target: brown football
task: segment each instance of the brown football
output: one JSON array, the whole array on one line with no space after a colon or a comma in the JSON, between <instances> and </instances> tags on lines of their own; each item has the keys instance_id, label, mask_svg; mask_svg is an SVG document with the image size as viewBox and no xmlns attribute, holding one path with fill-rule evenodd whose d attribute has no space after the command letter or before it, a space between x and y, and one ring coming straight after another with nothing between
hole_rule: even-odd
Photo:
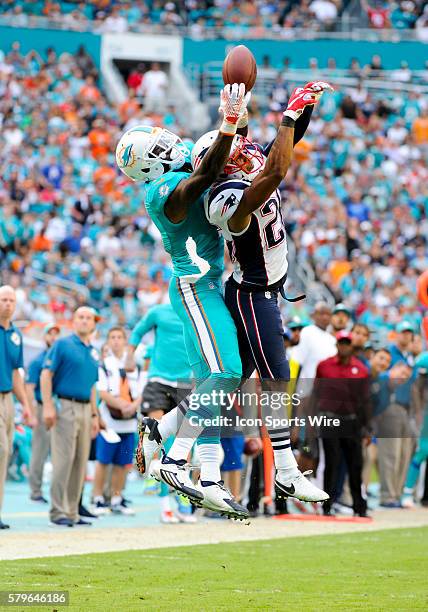
<instances>
[{"instance_id":1,"label":"brown football","mask_svg":"<svg viewBox=\"0 0 428 612\"><path fill-rule=\"evenodd\" d=\"M250 91L254 85L257 74L257 68L255 59L251 51L243 44L233 48L228 54L224 62L222 73L224 84L245 83L246 91Z\"/></svg>"},{"instance_id":2,"label":"brown football","mask_svg":"<svg viewBox=\"0 0 428 612\"><path fill-rule=\"evenodd\" d=\"M261 438L249 438L245 441L244 450L244 454L248 456L254 457L260 454L263 450L263 444Z\"/></svg>"}]
</instances>

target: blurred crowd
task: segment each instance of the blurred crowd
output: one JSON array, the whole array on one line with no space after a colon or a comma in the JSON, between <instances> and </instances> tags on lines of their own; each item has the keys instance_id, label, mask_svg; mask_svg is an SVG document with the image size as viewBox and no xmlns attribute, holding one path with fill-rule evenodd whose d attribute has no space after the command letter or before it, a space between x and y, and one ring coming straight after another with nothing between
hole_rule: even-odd
<instances>
[{"instance_id":1,"label":"blurred crowd","mask_svg":"<svg viewBox=\"0 0 428 612\"><path fill-rule=\"evenodd\" d=\"M426 38L426 31L428 27L428 20L427 3L423 1L415 2L413 0L397 2L385 2L381 0L361 0L361 9L366 12L369 26L374 29L382 29L391 28L400 30L415 29L422 38Z\"/></svg>"},{"instance_id":2,"label":"blurred crowd","mask_svg":"<svg viewBox=\"0 0 428 612\"><path fill-rule=\"evenodd\" d=\"M367 324L384 339L404 315L419 326L423 309L416 299L416 280L428 265L428 191L427 187L428 111L426 96L418 92L370 90L361 84L353 88L341 86L332 94L324 96L304 140L296 149L297 162L284 184L285 217L297 249L298 261L310 263L317 275L329 288L337 300L343 300L354 312L357 319ZM281 106L288 97L287 71L282 71L272 92L268 114L254 108L250 125L254 139L268 142L274 135ZM356 60L352 69L355 73L368 75L373 68L381 75L381 58L375 55L369 67L359 67Z\"/></svg>"},{"instance_id":3,"label":"blurred crowd","mask_svg":"<svg viewBox=\"0 0 428 612\"><path fill-rule=\"evenodd\" d=\"M105 339L112 327L131 329L150 306L164 302L171 270L159 237L144 208L144 186L131 183L116 170L114 149L122 130L139 123L165 126L185 138L190 136L173 107L166 105L162 113L154 100L168 88L168 77L158 64L138 68L128 76L129 98L117 107L108 102L99 84L96 67L83 47L75 54L58 54L50 48L44 58L33 52L23 55L17 42L8 53L0 54L0 280L16 288L16 319L56 326L68 321L77 307L86 303L97 309L98 340ZM376 377L391 372L396 384L414 383L424 367L414 367L423 349L420 331L423 310L416 300L416 279L428 266L428 175L428 112L426 98L415 89L410 92L366 89L362 82L356 88L340 87L332 95L325 95L313 118L307 135L296 150L296 161L283 186L285 220L296 247L298 263L309 264L342 305L324 315L322 326L332 345L349 344L362 364ZM405 448L376 445L381 476L381 502L388 507L401 507L404 482L416 439ZM251 136L264 144L273 138L289 88L286 64L272 90L268 108L259 108L254 95L250 116ZM298 348L308 329L321 326L319 316L303 302L284 305L285 341L291 357L302 367ZM263 496L263 464L259 463L261 444L247 443L244 450L251 459L252 489L242 492L255 513ZM402 422L411 423L414 403L405 392L397 402L380 378L375 401L382 412L399 410ZM17 428L14 458L21 466L29 462L28 436ZM376 56L368 67L360 67L355 60L350 69L357 76L382 76L382 59ZM395 466L396 482L388 480L388 457L398 455L406 460ZM396 82L408 82L405 64L396 73ZM334 492L338 501L342 492L346 499L345 476ZM416 463L405 494L413 497ZM318 373L313 350L309 379ZM126 502L121 498L119 513L125 514ZM417 426L424 422L423 412L419 411ZM364 431L371 440L376 428ZM334 64L329 61L330 73L334 80ZM424 462L424 449L416 461ZM398 370L390 369L398 362L402 364Z\"/></svg>"},{"instance_id":4,"label":"blurred crowd","mask_svg":"<svg viewBox=\"0 0 428 612\"><path fill-rule=\"evenodd\" d=\"M185 137L189 136L174 108L166 106L160 115L158 101L168 86L168 77L157 64L137 68L128 75L129 99L116 107L109 104L98 84L96 68L83 47L74 56L49 49L44 59L34 52L24 56L16 42L10 52L0 56L0 267L3 280L18 289L17 318L45 323L68 318L73 307L86 302L97 308L106 321L131 327L149 306L160 301L170 276L169 260L162 247L159 234L144 210L144 186L128 182L115 167L114 150L121 131L137 123L161 125ZM334 94L324 96L303 142L296 148L296 161L283 186L285 219L297 249L298 262L310 264L338 301L343 300L359 319L384 338L403 316L419 326L422 312L416 300L416 278L428 265L427 229L428 185L427 181L428 117L426 97L416 92L373 92L361 85L351 88L340 86ZM282 106L289 96L286 69L279 74L267 109L259 108L254 96L251 112L250 128L253 139L266 144L274 137ZM355 60L350 69L356 74L382 73L381 57L375 56L369 67L360 67ZM307 318L306 303L287 306L287 311ZM328 63L334 80L334 67Z\"/></svg>"},{"instance_id":5,"label":"blurred crowd","mask_svg":"<svg viewBox=\"0 0 428 612\"><path fill-rule=\"evenodd\" d=\"M348 2L340 0L248 0L242 2L235 0L137 0L131 3L126 0L93 0L89 2L80 2L69 0L5 0L1 3L0 12L12 18L14 25L21 26L33 25L41 17L62 28L73 30L90 30L96 33L121 33L148 27L153 31L164 29L172 30L181 26L188 26L190 35L206 36L212 28L223 32L225 36L236 34L238 28L241 37L263 37L267 31L281 32L284 28L310 28L314 30L333 30ZM427 13L423 11L426 4L425 0L409 0L388 2L383 0L363 0L360 7L360 25L365 25L361 17L367 15L369 25L374 28L412 29L425 28Z\"/></svg>"},{"instance_id":6,"label":"blurred crowd","mask_svg":"<svg viewBox=\"0 0 428 612\"><path fill-rule=\"evenodd\" d=\"M144 110L132 94L122 105L111 107L97 83L97 73L91 58L82 47L75 56L64 54L58 57L54 49L49 49L43 60L35 51L23 57L17 42L11 51L0 57L0 168L0 263L3 279L19 289L17 318L46 322L67 318L78 303L90 303L108 314L109 321L132 325L147 306L155 303L169 279L170 269L158 235L141 205L145 194L140 185L131 184L118 174L114 159L114 148L121 132L133 123L161 125L184 134L173 111L166 108L163 116L154 111L155 91L148 87L144 100L152 106ZM59 284L55 287L40 282L40 273L53 275Z\"/></svg>"},{"instance_id":7,"label":"blurred crowd","mask_svg":"<svg viewBox=\"0 0 428 612\"><path fill-rule=\"evenodd\" d=\"M364 324L355 322L349 309L339 302L332 310L326 303L318 302L307 321L294 317L287 321L283 336L291 371L291 381L283 387L290 397L298 397L297 403L272 405L266 414L281 419L290 418L291 438L300 470L311 469L331 498L321 506L283 497L273 486L273 455L260 424L248 425L256 407L238 401L237 413L246 420L242 426L222 427L222 477L235 496L247 506L252 516L291 513L357 516L367 518L372 510L412 508L416 502L428 507L428 471L421 470L428 458L428 351L424 351L420 331L406 318L395 327L393 341L376 348L372 346L370 329ZM137 423L140 414L154 416L163 395L153 395L156 378L151 378L151 361L156 353L157 367L168 363L159 354L161 347L155 322L149 324L150 314L138 324L142 331L128 336L123 326L110 326L100 353L94 347L99 316L93 308L81 307L74 311L71 334L56 324L47 324L43 331L44 350L31 361L25 372L27 403L17 410L8 474L10 479L29 482L31 501L48 506L47 484L50 483L50 520L54 525L65 527L91 525L90 521L107 514L131 516L136 512L129 500L129 482L139 479L133 468ZM166 523L195 522L200 514L180 497L174 501L168 489L147 476L143 482L144 494L160 494L160 521ZM69 410L78 421L81 409L86 410L87 418L75 431L71 428ZM339 419L339 425L310 424L310 416ZM15 294L11 288L3 287L0 291L0 316L5 309L4 298ZM73 479L68 466L77 464L73 452L79 457L79 478ZM137 362L128 361L129 351L141 348ZM83 497L85 475L93 484ZM197 477L198 459L196 450L191 462ZM31 429L20 424L25 411ZM252 379L251 392L260 392L257 381ZM214 513L205 511L206 518L222 518ZM32 411L36 420L31 424L27 414ZM77 352L85 353L86 360L76 356ZM0 393L2 401L12 393ZM75 445L65 443L75 436ZM0 521L0 529L8 527ZM90 420L95 416L99 423Z\"/></svg>"}]
</instances>

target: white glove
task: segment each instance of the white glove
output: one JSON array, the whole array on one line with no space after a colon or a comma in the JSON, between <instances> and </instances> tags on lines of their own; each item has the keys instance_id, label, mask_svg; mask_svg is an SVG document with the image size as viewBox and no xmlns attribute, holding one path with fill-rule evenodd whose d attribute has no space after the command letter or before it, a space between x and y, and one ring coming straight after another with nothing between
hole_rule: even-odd
<instances>
[{"instance_id":1,"label":"white glove","mask_svg":"<svg viewBox=\"0 0 428 612\"><path fill-rule=\"evenodd\" d=\"M245 114L247 105L250 98L250 91L245 95L245 86L243 83L239 84L234 83L233 85L227 85L221 90L220 97L220 105L219 110L223 115L223 121L220 127L220 132L232 136L236 134L239 118Z\"/></svg>"},{"instance_id":2,"label":"white glove","mask_svg":"<svg viewBox=\"0 0 428 612\"><path fill-rule=\"evenodd\" d=\"M245 108L245 110L243 114L241 114L238 120L237 127L239 129L246 127L248 124L249 117L247 108ZM249 91L247 95L251 95Z\"/></svg>"}]
</instances>

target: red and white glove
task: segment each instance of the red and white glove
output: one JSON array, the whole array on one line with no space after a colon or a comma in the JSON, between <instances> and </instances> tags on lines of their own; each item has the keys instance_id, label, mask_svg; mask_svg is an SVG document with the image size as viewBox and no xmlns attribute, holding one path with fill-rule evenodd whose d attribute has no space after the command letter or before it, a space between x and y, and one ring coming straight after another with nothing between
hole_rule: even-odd
<instances>
[{"instance_id":1,"label":"red and white glove","mask_svg":"<svg viewBox=\"0 0 428 612\"><path fill-rule=\"evenodd\" d=\"M310 88L306 88L298 87L292 93L288 102L287 109L283 112L284 117L288 117L294 121L296 121L300 116L305 108L310 105L314 105L317 101L316 95L314 93Z\"/></svg>"},{"instance_id":2,"label":"red and white glove","mask_svg":"<svg viewBox=\"0 0 428 612\"><path fill-rule=\"evenodd\" d=\"M306 106L313 105L317 103L325 91L333 91L333 88L328 83L320 81L315 82L310 82L303 87L296 88L290 97L286 111L283 113L285 117L289 117L295 121L299 118Z\"/></svg>"},{"instance_id":3,"label":"red and white glove","mask_svg":"<svg viewBox=\"0 0 428 612\"><path fill-rule=\"evenodd\" d=\"M235 83L231 85L225 85L220 94L220 105L219 110L223 115L223 121L220 127L220 132L231 136L235 135L238 127L238 120L245 114L247 105L251 95L249 91L246 95L245 92L245 85L242 83L239 85Z\"/></svg>"},{"instance_id":4,"label":"red and white glove","mask_svg":"<svg viewBox=\"0 0 428 612\"><path fill-rule=\"evenodd\" d=\"M313 91L318 101L326 90L327 91L333 92L334 88L328 83L323 81L314 81L316 82L311 82L307 83L304 87L305 89L309 88L312 92Z\"/></svg>"}]
</instances>

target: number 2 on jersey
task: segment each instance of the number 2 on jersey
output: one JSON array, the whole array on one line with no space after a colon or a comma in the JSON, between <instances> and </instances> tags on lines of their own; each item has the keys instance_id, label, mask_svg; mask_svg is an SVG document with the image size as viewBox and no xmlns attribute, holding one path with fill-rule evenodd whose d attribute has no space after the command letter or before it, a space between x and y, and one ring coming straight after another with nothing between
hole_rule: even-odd
<instances>
[{"instance_id":1,"label":"number 2 on jersey","mask_svg":"<svg viewBox=\"0 0 428 612\"><path fill-rule=\"evenodd\" d=\"M268 249L274 248L283 242L285 238L285 233L283 221L278 198L272 197L264 204L260 211L262 217L273 216L272 219L267 222L263 229L265 239Z\"/></svg>"}]
</instances>

